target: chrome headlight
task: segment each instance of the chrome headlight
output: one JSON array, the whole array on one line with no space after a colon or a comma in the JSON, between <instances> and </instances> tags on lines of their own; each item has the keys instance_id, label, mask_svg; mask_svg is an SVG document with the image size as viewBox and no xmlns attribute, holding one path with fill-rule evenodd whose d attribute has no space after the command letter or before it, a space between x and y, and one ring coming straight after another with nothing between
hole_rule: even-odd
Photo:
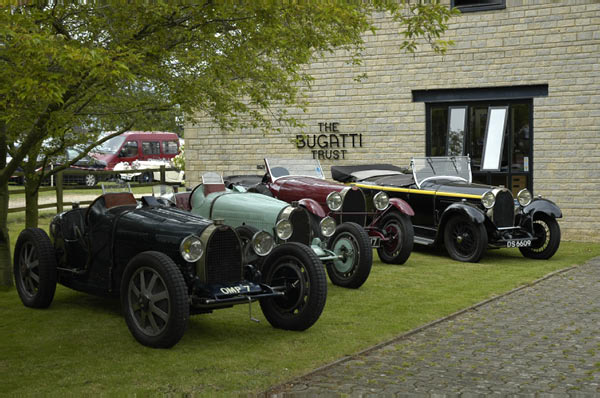
<instances>
[{"instance_id":1,"label":"chrome headlight","mask_svg":"<svg viewBox=\"0 0 600 398\"><path fill-rule=\"evenodd\" d=\"M495 195L492 191L488 191L483 194L481 201L483 205L486 209L489 209L493 207L495 203Z\"/></svg>"},{"instance_id":2,"label":"chrome headlight","mask_svg":"<svg viewBox=\"0 0 600 398\"><path fill-rule=\"evenodd\" d=\"M332 211L336 211L340 209L342 206L343 199L340 193L338 192L331 192L327 197L326 201L327 205Z\"/></svg>"},{"instance_id":3,"label":"chrome headlight","mask_svg":"<svg viewBox=\"0 0 600 398\"><path fill-rule=\"evenodd\" d=\"M373 203L376 209L380 211L386 209L389 203L389 197L386 192L380 191L378 193L374 195L373 199Z\"/></svg>"},{"instance_id":4,"label":"chrome headlight","mask_svg":"<svg viewBox=\"0 0 600 398\"><path fill-rule=\"evenodd\" d=\"M290 221L286 219L287 220L281 220L276 224L275 231L279 239L284 240L286 240L290 238L292 234L293 230L292 225Z\"/></svg>"},{"instance_id":5,"label":"chrome headlight","mask_svg":"<svg viewBox=\"0 0 600 398\"><path fill-rule=\"evenodd\" d=\"M199 260L202 256L204 251L202 242L198 236L194 235L190 235L185 238L181 242L179 250L181 255L185 261L190 262L195 262Z\"/></svg>"},{"instance_id":6,"label":"chrome headlight","mask_svg":"<svg viewBox=\"0 0 600 398\"><path fill-rule=\"evenodd\" d=\"M321 220L319 224L320 226L321 234L326 237L329 237L333 235L335 231L336 227L336 221L331 217L326 217Z\"/></svg>"},{"instance_id":7,"label":"chrome headlight","mask_svg":"<svg viewBox=\"0 0 600 398\"><path fill-rule=\"evenodd\" d=\"M532 199L532 195L528 189L522 189L522 190L518 192L517 197L518 201L521 206L526 206L531 203Z\"/></svg>"},{"instance_id":8,"label":"chrome headlight","mask_svg":"<svg viewBox=\"0 0 600 398\"><path fill-rule=\"evenodd\" d=\"M260 231L255 233L252 239L252 243L253 249L257 255L261 256L265 256L270 253L274 246L274 240L272 236L268 232L264 231Z\"/></svg>"}]
</instances>

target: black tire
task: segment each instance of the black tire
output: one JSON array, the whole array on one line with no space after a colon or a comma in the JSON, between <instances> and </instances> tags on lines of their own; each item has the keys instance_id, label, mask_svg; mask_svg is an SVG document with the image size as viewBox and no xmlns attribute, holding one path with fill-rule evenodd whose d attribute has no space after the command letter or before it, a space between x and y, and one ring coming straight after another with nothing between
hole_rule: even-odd
<instances>
[{"instance_id":1,"label":"black tire","mask_svg":"<svg viewBox=\"0 0 600 398\"><path fill-rule=\"evenodd\" d=\"M121 283L121 304L127 325L134 338L141 344L155 348L170 348L180 340L186 329L189 316L189 308L187 288L181 272L171 259L163 253L151 251L147 251L139 254L132 259L125 269Z\"/></svg>"},{"instance_id":2,"label":"black tire","mask_svg":"<svg viewBox=\"0 0 600 398\"><path fill-rule=\"evenodd\" d=\"M263 258L257 255L254 251L252 245L252 239L255 233L258 232L258 229L254 227L246 225L238 227L235 229L239 236L242 243L244 258L244 264L251 264L260 267L262 262Z\"/></svg>"},{"instance_id":3,"label":"black tire","mask_svg":"<svg viewBox=\"0 0 600 398\"><path fill-rule=\"evenodd\" d=\"M46 232L38 228L27 228L20 233L15 247L14 260L14 273L17 291L21 300L25 306L35 308L46 308L50 306L55 294L57 279L56 261L54 248Z\"/></svg>"},{"instance_id":4,"label":"black tire","mask_svg":"<svg viewBox=\"0 0 600 398\"><path fill-rule=\"evenodd\" d=\"M561 239L561 233L559 225L555 218L552 217L545 214L538 215L534 216L533 225L533 234L537 239L533 241L531 247L523 247L519 248L520 251L525 257L535 259L549 259L555 254L559 247Z\"/></svg>"},{"instance_id":5,"label":"black tire","mask_svg":"<svg viewBox=\"0 0 600 398\"><path fill-rule=\"evenodd\" d=\"M367 279L371 271L373 259L372 249L368 235L360 225L352 222L341 223L337 228L335 232L328 241L328 249L332 251L343 258L327 262L326 266L328 275L333 284L347 288L359 288Z\"/></svg>"},{"instance_id":6,"label":"black tire","mask_svg":"<svg viewBox=\"0 0 600 398\"><path fill-rule=\"evenodd\" d=\"M379 226L389 238L389 241L382 241L380 247L377 248L377 252L382 262L390 264L404 264L409 257L412 251L414 243L414 232L412 222L409 216L396 211L394 211L384 216Z\"/></svg>"},{"instance_id":7,"label":"black tire","mask_svg":"<svg viewBox=\"0 0 600 398\"><path fill-rule=\"evenodd\" d=\"M93 174L86 174L84 178L84 184L89 187L92 187L96 185L97 181L96 176Z\"/></svg>"},{"instance_id":8,"label":"black tire","mask_svg":"<svg viewBox=\"0 0 600 398\"><path fill-rule=\"evenodd\" d=\"M487 232L483 224L477 224L473 222L465 216L453 216L446 225L444 232L444 240L446 249L450 257L456 261L467 262L478 262L481 258L486 250L488 241Z\"/></svg>"},{"instance_id":9,"label":"black tire","mask_svg":"<svg viewBox=\"0 0 600 398\"><path fill-rule=\"evenodd\" d=\"M271 325L276 328L301 331L309 328L317 321L321 314L325 305L327 293L327 282L322 263L313 251L308 247L295 242L289 242L276 247L265 261L263 268L263 282L268 285L279 290L283 289L286 294L280 297L265 298L259 302L264 315Z\"/></svg>"}]
</instances>

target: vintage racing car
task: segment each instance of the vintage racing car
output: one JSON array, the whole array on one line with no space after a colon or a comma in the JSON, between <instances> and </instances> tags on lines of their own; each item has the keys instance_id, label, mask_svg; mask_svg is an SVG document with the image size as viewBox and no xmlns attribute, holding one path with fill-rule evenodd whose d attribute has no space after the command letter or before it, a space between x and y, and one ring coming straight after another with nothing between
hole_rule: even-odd
<instances>
[{"instance_id":1,"label":"vintage racing car","mask_svg":"<svg viewBox=\"0 0 600 398\"><path fill-rule=\"evenodd\" d=\"M384 263L403 264L409 258L413 247L413 231L411 217L414 213L406 201L399 198L389 199L388 195L382 191L367 199L362 189L325 180L320 163L317 159L280 159L270 158L265 160L266 172L263 176L232 176L225 178L228 185L242 184L251 192L258 192L291 203L297 201L306 207L308 211L320 218L327 216L333 217L338 223L353 222L363 227L369 235L372 247L376 247L380 258Z\"/></svg>"},{"instance_id":2,"label":"vintage racing car","mask_svg":"<svg viewBox=\"0 0 600 398\"><path fill-rule=\"evenodd\" d=\"M102 194L88 208L77 208L55 215L50 225L51 240L42 229L28 228L21 232L16 244L14 260L14 271L18 293L25 307L47 308L53 299L57 282L79 291L119 297L126 322L133 336L143 345L161 348L172 347L183 336L190 314L209 313L216 309L258 301L267 320L278 329L305 330L317 321L325 305L327 290L326 276L318 257L306 246L292 242L274 248L266 232L259 233L251 240L257 252L265 256L261 270L245 262L240 238L234 229L175 208L164 207L153 196L144 196L139 204L129 191Z\"/></svg>"},{"instance_id":3,"label":"vintage racing car","mask_svg":"<svg viewBox=\"0 0 600 398\"><path fill-rule=\"evenodd\" d=\"M343 223L336 228L336 221L331 217L316 218L306 210L307 201L302 201L291 205L281 200L256 193L247 192L241 185L235 185L230 189L226 188L220 174L209 172L203 174L201 183L190 192L175 194L175 202L178 207L188 210L195 214L211 219L222 219L224 223L235 228L244 243L250 243L260 231L267 231L277 244L288 242L297 242L310 247L325 265L332 283L346 288L358 288L367 280L372 266L372 253L368 236L362 228L354 223ZM245 244L247 257L252 264L259 265L261 260L257 256L251 245ZM161 196L168 198L169 194Z\"/></svg>"},{"instance_id":4,"label":"vintage racing car","mask_svg":"<svg viewBox=\"0 0 600 398\"><path fill-rule=\"evenodd\" d=\"M478 262L488 247L517 247L526 258L547 259L554 255L560 244L560 228L556 219L562 217L562 211L552 201L539 197L534 199L527 189L520 190L516 199L508 188L473 183L469 156L449 157L414 157L411 162L411 171L387 164L347 166L332 166L332 177L339 181L354 184L372 195L384 190L389 196L406 200L416 212L413 218L415 243L428 245L443 244L451 258L459 261Z\"/></svg>"}]
</instances>

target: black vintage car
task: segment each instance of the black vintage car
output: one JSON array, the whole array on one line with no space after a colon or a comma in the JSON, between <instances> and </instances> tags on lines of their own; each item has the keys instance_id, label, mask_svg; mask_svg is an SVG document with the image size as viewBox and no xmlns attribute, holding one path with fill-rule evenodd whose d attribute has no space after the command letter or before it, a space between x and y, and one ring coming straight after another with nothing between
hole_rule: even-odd
<instances>
[{"instance_id":1,"label":"black vintage car","mask_svg":"<svg viewBox=\"0 0 600 398\"><path fill-rule=\"evenodd\" d=\"M553 202L539 197L534 199L527 189L520 190L515 200L510 190L506 188L472 183L470 161L467 156L451 157L432 157L412 158L410 170L387 164L332 166L332 177L340 182L351 183L370 193L385 191L389 196L403 198L411 205L415 213L412 217L415 243L428 245L443 244L451 257L457 261L479 262L487 247L517 247L526 258L547 259L554 255L560 245L560 229L556 219L562 217L561 211Z\"/></svg>"},{"instance_id":2,"label":"black vintage car","mask_svg":"<svg viewBox=\"0 0 600 398\"><path fill-rule=\"evenodd\" d=\"M101 195L87 208L75 208L55 216L50 225L51 240L42 229L28 228L21 232L15 247L14 270L18 294L26 307L47 308L53 299L57 282L76 290L95 294L119 297L126 322L132 334L141 344L161 348L171 347L182 338L190 314L209 313L216 309L258 301L266 318L274 327L291 330L305 330L317 321L325 305L327 288L323 266L309 247L295 243L286 243L273 249L271 237L265 233L253 236L254 251L265 256L261 270L244 262L240 237L232 228L177 209L162 206L152 197L143 197L139 204L129 191Z\"/></svg>"}]
</instances>

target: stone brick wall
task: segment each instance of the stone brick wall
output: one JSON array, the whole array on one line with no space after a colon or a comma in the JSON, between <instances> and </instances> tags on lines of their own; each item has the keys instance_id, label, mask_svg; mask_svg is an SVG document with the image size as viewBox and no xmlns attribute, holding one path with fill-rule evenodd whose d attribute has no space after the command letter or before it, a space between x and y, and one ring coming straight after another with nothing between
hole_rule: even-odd
<instances>
[{"instance_id":1,"label":"stone brick wall","mask_svg":"<svg viewBox=\"0 0 600 398\"><path fill-rule=\"evenodd\" d=\"M308 93L310 104L306 113L290 108L307 126L302 130L308 134L319 134L319 122L338 122L339 133L362 134L362 148L346 148L345 160L336 160L335 164L390 162L400 165L408 165L410 157L425 154L425 104L412 102L412 90L508 86L515 85L548 84L549 96L534 98L534 193L553 199L563 209L564 217L560 222L564 239L600 241L600 1L507 0L505 10L466 13L453 19L447 34L457 44L443 56L435 54L425 45L413 55L398 52L398 27L385 13L372 16L380 31L375 35L367 34L363 66L348 66L342 53L314 61L309 67L315 79L312 91ZM256 167L265 156L312 157L308 148L297 149L292 141L301 129L284 129L285 133L265 135L249 130L222 133L211 121L200 117L200 124L185 129L188 184L195 186L204 170L222 171L226 174L260 174ZM361 82L353 81L356 76L366 72L369 77ZM332 161L322 160L323 167L328 172Z\"/></svg>"}]
</instances>

